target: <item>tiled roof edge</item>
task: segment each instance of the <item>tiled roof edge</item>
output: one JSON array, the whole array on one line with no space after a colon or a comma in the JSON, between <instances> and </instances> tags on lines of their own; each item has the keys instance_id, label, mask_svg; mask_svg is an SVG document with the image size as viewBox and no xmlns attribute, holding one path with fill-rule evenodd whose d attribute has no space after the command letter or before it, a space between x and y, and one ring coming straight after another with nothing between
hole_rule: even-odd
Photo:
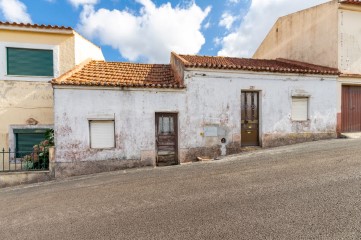
<instances>
[{"instance_id":1,"label":"tiled roof edge","mask_svg":"<svg viewBox=\"0 0 361 240\"><path fill-rule=\"evenodd\" d=\"M341 4L346 4L357 5L361 5L361 1L357 0L339 0L338 2Z\"/></svg>"},{"instance_id":2,"label":"tiled roof edge","mask_svg":"<svg viewBox=\"0 0 361 240\"><path fill-rule=\"evenodd\" d=\"M171 51L173 52L170 53L180 60L183 64L185 66L188 64L190 64L188 61L175 52Z\"/></svg>"},{"instance_id":3,"label":"tiled roof edge","mask_svg":"<svg viewBox=\"0 0 361 240\"><path fill-rule=\"evenodd\" d=\"M334 75L339 75L340 73L340 71L336 68L328 67L320 65L313 64L305 62L301 62L299 61L282 58L277 58L276 61L282 62L299 66L305 68L313 67L314 68L325 68L329 69L329 71L325 70L318 70L319 72ZM314 70L309 70L312 71Z\"/></svg>"},{"instance_id":4,"label":"tiled roof edge","mask_svg":"<svg viewBox=\"0 0 361 240\"><path fill-rule=\"evenodd\" d=\"M77 65L73 68L67 72L63 74L58 77L51 80L52 85L59 85L63 83L61 82L65 79L70 77L74 74L78 72L82 69L88 64L93 61L91 58L88 58L81 63Z\"/></svg>"},{"instance_id":5,"label":"tiled roof edge","mask_svg":"<svg viewBox=\"0 0 361 240\"><path fill-rule=\"evenodd\" d=\"M0 21L0 26L20 27L29 28L46 29L66 30L75 30L71 27L62 26L54 25L36 24L28 23L24 23L10 22L6 22Z\"/></svg>"}]
</instances>

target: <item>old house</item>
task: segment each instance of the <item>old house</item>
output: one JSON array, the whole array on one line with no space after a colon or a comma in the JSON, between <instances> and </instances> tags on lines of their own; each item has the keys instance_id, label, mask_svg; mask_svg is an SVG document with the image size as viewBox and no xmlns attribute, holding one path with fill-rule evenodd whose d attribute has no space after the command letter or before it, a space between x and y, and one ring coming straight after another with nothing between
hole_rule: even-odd
<instances>
[{"instance_id":1,"label":"old house","mask_svg":"<svg viewBox=\"0 0 361 240\"><path fill-rule=\"evenodd\" d=\"M282 59L272 60L262 60L222 57L179 55L172 52L170 63L166 65L154 64L141 64L99 61L86 61L71 71L53 80L56 153L56 176L65 176L112 170L135 166L177 164L193 161L198 157L212 157L239 152L242 146L260 146L267 147L336 137L337 98L336 100L338 69Z\"/></svg>"},{"instance_id":2,"label":"old house","mask_svg":"<svg viewBox=\"0 0 361 240\"><path fill-rule=\"evenodd\" d=\"M46 129L53 128L53 91L50 82L54 77L57 77L71 69L78 64L89 58L100 60L104 59L101 49L82 37L71 28L59 26L51 26L32 24L25 24L4 22L0 22L0 136L0 148L6 151L11 147L11 151L17 151L16 158L31 152L34 144L38 144L44 137L44 132ZM10 158L8 161L6 153L6 160L1 162L0 171L4 169L9 169ZM5 154L1 154L3 159Z\"/></svg>"},{"instance_id":3,"label":"old house","mask_svg":"<svg viewBox=\"0 0 361 240\"><path fill-rule=\"evenodd\" d=\"M337 99L338 133L357 132L361 132L361 20L361 1L357 0L334 0L329 2L298 12L279 18L270 31L256 52L253 57L260 59L269 59L284 58L337 68L341 73L338 79L338 89L335 95Z\"/></svg>"}]
</instances>

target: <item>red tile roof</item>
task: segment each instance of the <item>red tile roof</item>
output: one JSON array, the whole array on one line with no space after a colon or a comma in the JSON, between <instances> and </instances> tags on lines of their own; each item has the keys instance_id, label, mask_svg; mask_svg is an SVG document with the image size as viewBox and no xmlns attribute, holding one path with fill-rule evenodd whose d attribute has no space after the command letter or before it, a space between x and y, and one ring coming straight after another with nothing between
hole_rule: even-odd
<instances>
[{"instance_id":1,"label":"red tile roof","mask_svg":"<svg viewBox=\"0 0 361 240\"><path fill-rule=\"evenodd\" d=\"M299 73L331 75L337 75L340 73L337 69L295 61L284 59L269 60L261 59L236 58L232 57L223 57L188 55L178 55L174 53L172 54L179 59L186 68L200 68L215 69L238 70L250 71L263 72L270 72L293 73Z\"/></svg>"},{"instance_id":2,"label":"red tile roof","mask_svg":"<svg viewBox=\"0 0 361 240\"><path fill-rule=\"evenodd\" d=\"M361 0L342 0L344 1L340 1L340 3L344 4L348 4L361 5Z\"/></svg>"},{"instance_id":3,"label":"red tile roof","mask_svg":"<svg viewBox=\"0 0 361 240\"><path fill-rule=\"evenodd\" d=\"M183 88L183 85L176 82L170 65L158 64L142 64L132 63L116 62L94 61L88 61L88 62L57 78L52 80L52 85L62 85L85 86L100 86L123 87L159 88Z\"/></svg>"},{"instance_id":4,"label":"red tile roof","mask_svg":"<svg viewBox=\"0 0 361 240\"><path fill-rule=\"evenodd\" d=\"M40 25L36 24L24 23L8 22L4 22L0 21L0 27L3 26L8 26L29 28L42 29L48 29L65 30L74 30L70 27L61 26L53 25L46 25L42 24Z\"/></svg>"}]
</instances>

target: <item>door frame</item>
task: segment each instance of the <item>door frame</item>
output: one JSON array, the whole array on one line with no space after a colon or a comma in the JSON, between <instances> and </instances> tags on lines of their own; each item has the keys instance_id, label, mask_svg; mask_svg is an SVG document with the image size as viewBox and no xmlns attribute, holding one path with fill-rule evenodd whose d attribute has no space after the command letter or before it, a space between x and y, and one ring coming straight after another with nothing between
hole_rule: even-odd
<instances>
[{"instance_id":1,"label":"door frame","mask_svg":"<svg viewBox=\"0 0 361 240\"><path fill-rule=\"evenodd\" d=\"M155 136L154 135L155 145L155 153L156 167L158 164L158 146L157 141L158 127L157 116L161 114L166 114L175 115L174 121L175 127L175 129L174 127L176 137L175 138L175 156L176 164L178 165L180 164L179 157L179 112L175 111L156 111L154 115L154 120L155 132L154 130Z\"/></svg>"},{"instance_id":2,"label":"door frame","mask_svg":"<svg viewBox=\"0 0 361 240\"><path fill-rule=\"evenodd\" d=\"M240 109L239 113L240 119L239 124L240 122L240 133L242 132L242 112L241 108L242 104L242 92L257 92L258 94L258 119L258 146L262 147L263 146L262 131L262 126L263 126L262 122L263 117L262 110L263 109L262 104L262 90L258 89L253 89L249 88L251 89L241 89L240 96L239 94L240 100L239 102L240 106L239 110ZM241 147L242 145L242 134L239 135L241 135Z\"/></svg>"},{"instance_id":3,"label":"door frame","mask_svg":"<svg viewBox=\"0 0 361 240\"><path fill-rule=\"evenodd\" d=\"M340 126L340 132L343 133L351 133L356 131L348 131L344 129L347 128L345 123L344 118L349 118L350 114L346 114L349 113L344 109L345 105L344 106L345 102L344 100L348 100L347 101L350 99L345 99L344 92L344 88L348 88L349 89L352 87L357 87L361 88L361 84L353 83L344 83L342 82L340 86L341 86L340 93L340 105L341 109L340 112L341 114L340 118L341 122L339 126ZM345 116L346 115L348 116Z\"/></svg>"}]
</instances>

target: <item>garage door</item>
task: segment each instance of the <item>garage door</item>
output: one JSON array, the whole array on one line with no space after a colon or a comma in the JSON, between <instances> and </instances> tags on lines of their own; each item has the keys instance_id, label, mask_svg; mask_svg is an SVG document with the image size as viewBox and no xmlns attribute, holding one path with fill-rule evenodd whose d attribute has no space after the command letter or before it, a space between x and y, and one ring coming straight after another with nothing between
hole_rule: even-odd
<instances>
[{"instance_id":1,"label":"garage door","mask_svg":"<svg viewBox=\"0 0 361 240\"><path fill-rule=\"evenodd\" d=\"M342 127L342 132L361 132L361 86L343 86L342 89L342 110L341 108L342 119L341 123Z\"/></svg>"}]
</instances>

